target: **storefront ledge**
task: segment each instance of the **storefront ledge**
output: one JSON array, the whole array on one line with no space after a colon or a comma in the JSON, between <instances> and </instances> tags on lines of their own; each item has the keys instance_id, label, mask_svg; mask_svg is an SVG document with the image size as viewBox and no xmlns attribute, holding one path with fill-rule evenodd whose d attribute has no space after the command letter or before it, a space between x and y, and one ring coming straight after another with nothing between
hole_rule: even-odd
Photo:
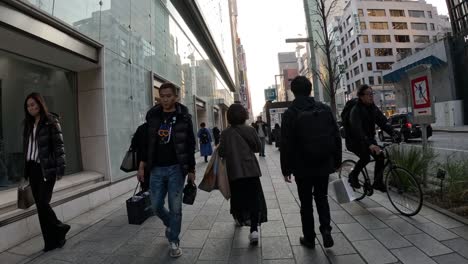
<instances>
[{"instance_id":1,"label":"storefront ledge","mask_svg":"<svg viewBox=\"0 0 468 264\"><path fill-rule=\"evenodd\" d=\"M99 173L88 171L77 173L65 176L55 184L53 197L57 197L58 198L65 194L78 189L92 185L103 180L104 176ZM13 211L17 209L17 189L15 188L5 190L0 192L0 222L3 215L9 212Z\"/></svg>"},{"instance_id":2,"label":"storefront ledge","mask_svg":"<svg viewBox=\"0 0 468 264\"><path fill-rule=\"evenodd\" d=\"M117 182L111 183L107 181L98 182L88 186L71 191L61 196L55 196L51 204L59 220L66 222L89 211L126 193L135 188L136 182L135 177L128 177ZM0 237L5 238L0 240L0 252L4 251L17 245L35 236L40 234L40 227L37 215L36 207L34 206L26 210L17 209L0 216Z\"/></svg>"}]
</instances>

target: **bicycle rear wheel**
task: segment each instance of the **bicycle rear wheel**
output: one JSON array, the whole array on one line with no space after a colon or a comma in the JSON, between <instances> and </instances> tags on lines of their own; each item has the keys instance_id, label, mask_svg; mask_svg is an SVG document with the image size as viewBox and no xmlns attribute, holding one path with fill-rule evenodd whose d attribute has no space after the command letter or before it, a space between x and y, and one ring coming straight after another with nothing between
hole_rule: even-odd
<instances>
[{"instance_id":1,"label":"bicycle rear wheel","mask_svg":"<svg viewBox=\"0 0 468 264\"><path fill-rule=\"evenodd\" d=\"M407 170L403 168L399 167L393 167L387 172L386 177L386 181L387 195L390 201L397 211L406 216L414 216L421 210L423 202L423 196L421 188L419 184L413 174Z\"/></svg>"},{"instance_id":2,"label":"bicycle rear wheel","mask_svg":"<svg viewBox=\"0 0 468 264\"><path fill-rule=\"evenodd\" d=\"M344 161L343 161L338 171L338 176L341 178L349 179L349 174L352 172L356 165L356 162L352 160L346 160ZM364 173L361 171L359 174L358 179L361 185L361 189L357 189L353 188L354 194L356 198L356 200L361 200L366 196L365 187L364 188L365 182Z\"/></svg>"}]
</instances>

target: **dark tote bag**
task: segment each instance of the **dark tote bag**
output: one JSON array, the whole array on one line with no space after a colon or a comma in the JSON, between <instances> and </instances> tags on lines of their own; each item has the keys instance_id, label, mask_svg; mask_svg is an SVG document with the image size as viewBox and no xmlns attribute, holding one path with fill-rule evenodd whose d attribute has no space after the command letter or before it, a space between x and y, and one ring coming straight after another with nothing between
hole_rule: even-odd
<instances>
[{"instance_id":1,"label":"dark tote bag","mask_svg":"<svg viewBox=\"0 0 468 264\"><path fill-rule=\"evenodd\" d=\"M136 193L139 186L139 183L138 183L133 195L128 199L126 201L128 220L129 224L140 225L148 218L153 215L151 203L150 196L149 192L145 192L141 191Z\"/></svg>"},{"instance_id":2,"label":"dark tote bag","mask_svg":"<svg viewBox=\"0 0 468 264\"><path fill-rule=\"evenodd\" d=\"M183 202L184 204L193 205L194 202L196 197L197 191L197 187L194 182L189 181L185 186L183 192Z\"/></svg>"},{"instance_id":3,"label":"dark tote bag","mask_svg":"<svg viewBox=\"0 0 468 264\"><path fill-rule=\"evenodd\" d=\"M33 205L34 203L35 205L35 200L34 200L31 187L29 183L29 181L27 184L23 184L18 187L18 196L17 207L20 209L27 209Z\"/></svg>"},{"instance_id":4,"label":"dark tote bag","mask_svg":"<svg viewBox=\"0 0 468 264\"><path fill-rule=\"evenodd\" d=\"M125 172L130 172L139 170L138 169L137 154L134 150L130 148L126 153L124 158L121 164L120 169Z\"/></svg>"}]
</instances>

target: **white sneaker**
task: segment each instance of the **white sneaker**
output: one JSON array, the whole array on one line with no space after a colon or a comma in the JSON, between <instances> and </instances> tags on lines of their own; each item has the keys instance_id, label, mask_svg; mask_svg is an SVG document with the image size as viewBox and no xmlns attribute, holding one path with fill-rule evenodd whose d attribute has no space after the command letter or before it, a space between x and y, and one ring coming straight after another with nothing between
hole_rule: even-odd
<instances>
[{"instance_id":1,"label":"white sneaker","mask_svg":"<svg viewBox=\"0 0 468 264\"><path fill-rule=\"evenodd\" d=\"M259 244L258 243L259 237L259 233L256 231L255 231L249 234L249 236L250 244L255 245Z\"/></svg>"},{"instance_id":2,"label":"white sneaker","mask_svg":"<svg viewBox=\"0 0 468 264\"><path fill-rule=\"evenodd\" d=\"M182 255L182 251L180 247L179 248L179 244L174 242L170 242L170 256L174 258L180 257Z\"/></svg>"}]
</instances>

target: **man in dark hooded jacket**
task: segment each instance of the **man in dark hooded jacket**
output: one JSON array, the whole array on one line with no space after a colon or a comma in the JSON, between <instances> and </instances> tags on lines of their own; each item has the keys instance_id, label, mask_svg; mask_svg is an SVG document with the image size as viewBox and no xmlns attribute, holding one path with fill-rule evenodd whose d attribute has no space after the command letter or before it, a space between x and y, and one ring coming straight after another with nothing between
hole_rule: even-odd
<instances>
[{"instance_id":1,"label":"man in dark hooded jacket","mask_svg":"<svg viewBox=\"0 0 468 264\"><path fill-rule=\"evenodd\" d=\"M332 247L334 242L331 236L330 213L327 194L329 174L335 171L340 166L342 157L341 140L336 122L329 106L315 101L313 97L309 97L312 87L310 82L305 76L297 76L291 83L291 89L295 97L293 103L283 115L281 129L281 164L282 172L286 182L291 182L291 173L295 176L301 207L300 211L302 224L303 235L300 239L300 244L313 249L316 236L314 228L313 203L311 198L315 200L319 217L320 228L325 248ZM314 120L323 120L318 123Z\"/></svg>"}]
</instances>

